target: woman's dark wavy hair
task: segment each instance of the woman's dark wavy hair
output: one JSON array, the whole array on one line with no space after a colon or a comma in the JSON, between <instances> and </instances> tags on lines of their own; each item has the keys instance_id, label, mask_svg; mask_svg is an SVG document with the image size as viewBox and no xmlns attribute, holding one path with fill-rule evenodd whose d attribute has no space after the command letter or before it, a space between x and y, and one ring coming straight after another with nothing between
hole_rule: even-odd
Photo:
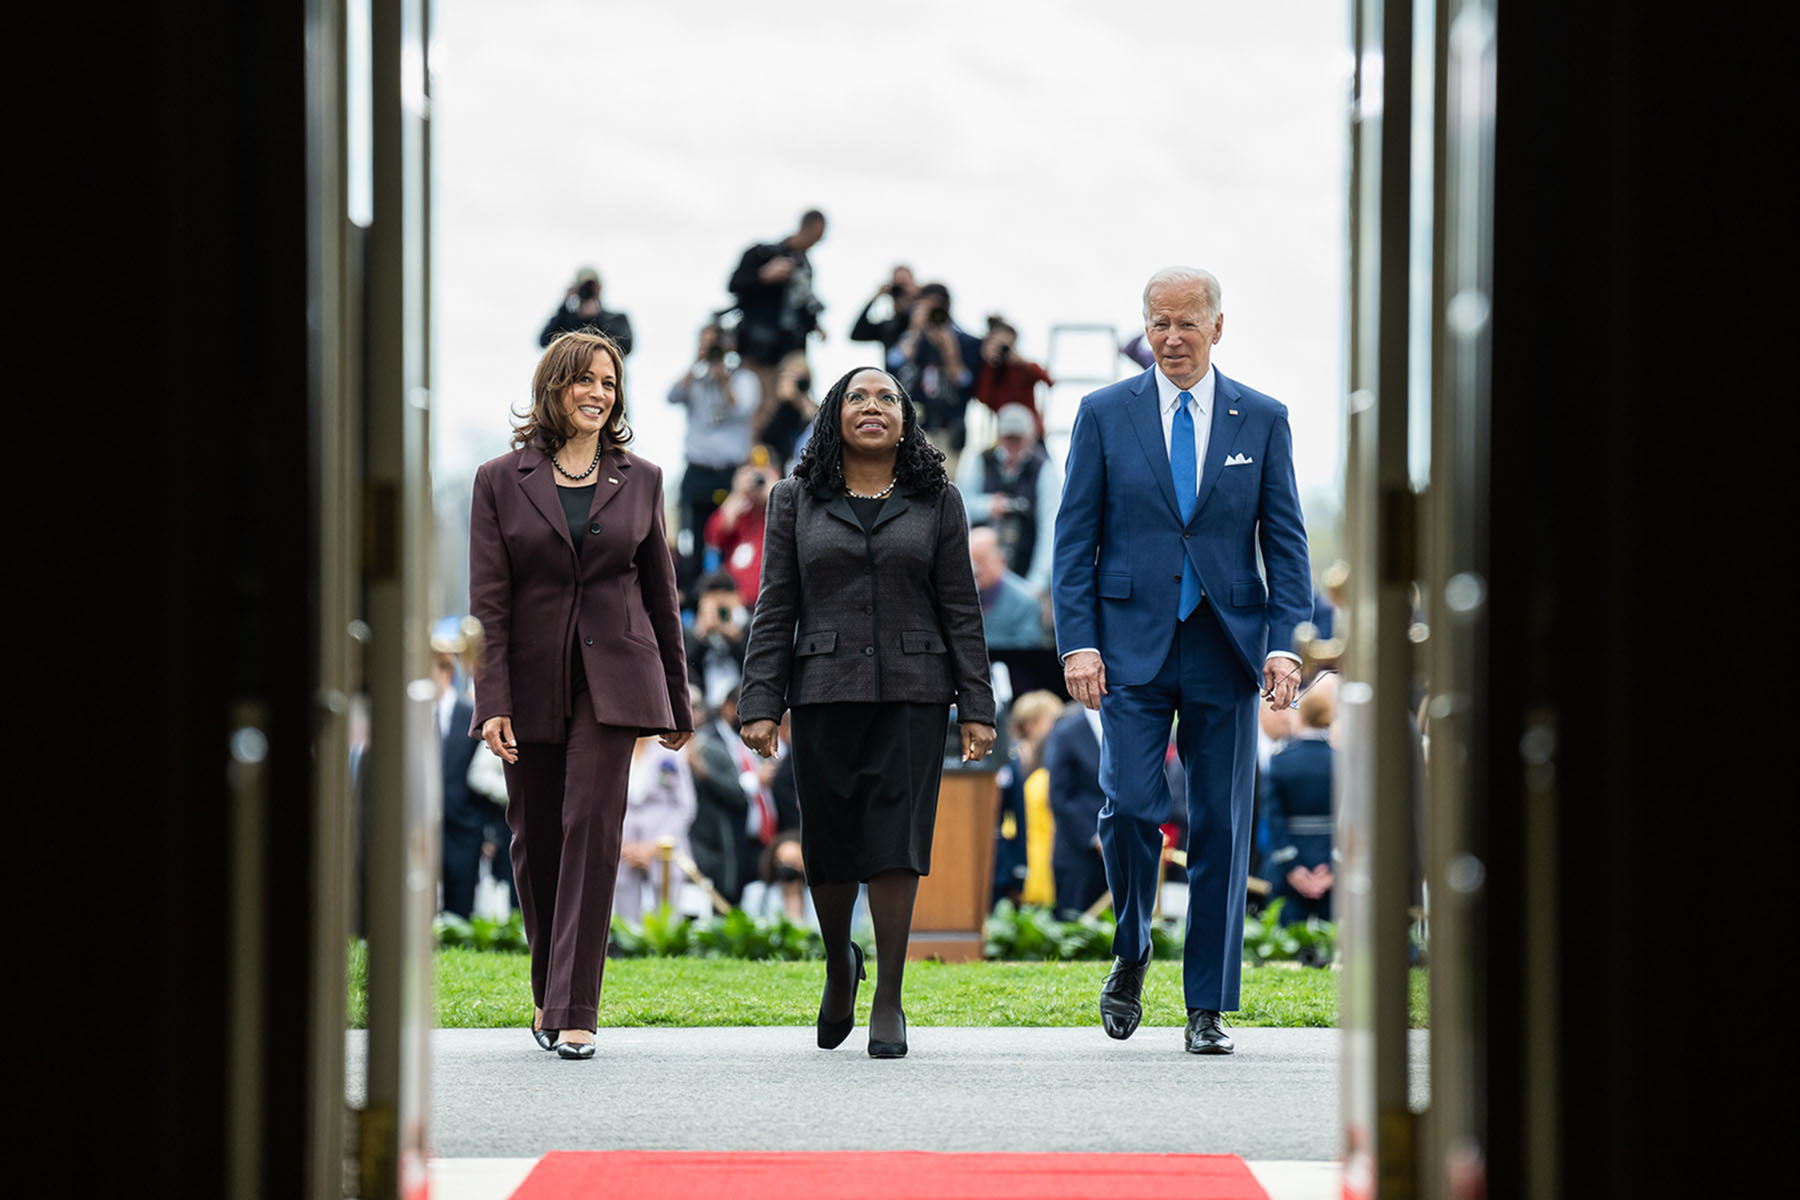
<instances>
[{"instance_id":1,"label":"woman's dark wavy hair","mask_svg":"<svg viewBox=\"0 0 1800 1200\"><path fill-rule=\"evenodd\" d=\"M896 449L895 479L898 488L917 492L933 498L949 484L944 465L946 456L925 438L919 426L914 403L898 380L880 367L856 367L839 378L826 392L814 421L812 434L792 473L820 501L842 494L845 488L842 460L842 404L852 378L864 371L876 371L890 379L901 398L903 417L902 439Z\"/></svg>"},{"instance_id":2,"label":"woman's dark wavy hair","mask_svg":"<svg viewBox=\"0 0 1800 1200\"><path fill-rule=\"evenodd\" d=\"M531 407L524 412L514 411L513 449L535 444L547 454L555 454L572 436L574 428L562 405L567 388L587 369L596 351L606 353L613 363L616 383L615 401L600 437L604 450L617 450L633 440L634 434L628 423L622 351L610 336L591 327L561 334L544 350L533 377Z\"/></svg>"}]
</instances>

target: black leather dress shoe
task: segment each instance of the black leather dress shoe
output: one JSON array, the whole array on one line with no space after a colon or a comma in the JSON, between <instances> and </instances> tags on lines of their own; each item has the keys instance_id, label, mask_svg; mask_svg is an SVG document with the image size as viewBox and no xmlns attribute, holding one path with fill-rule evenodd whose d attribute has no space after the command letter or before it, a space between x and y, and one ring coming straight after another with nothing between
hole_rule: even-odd
<instances>
[{"instance_id":1,"label":"black leather dress shoe","mask_svg":"<svg viewBox=\"0 0 1800 1200\"><path fill-rule=\"evenodd\" d=\"M592 1042L580 1043L563 1041L555 1043L555 1050L560 1058L570 1060L589 1060L594 1058L596 1053L596 1044Z\"/></svg>"},{"instance_id":2,"label":"black leather dress shoe","mask_svg":"<svg viewBox=\"0 0 1800 1200\"><path fill-rule=\"evenodd\" d=\"M1185 1034L1185 1048L1188 1053L1224 1055L1233 1054L1234 1042L1224 1031L1223 1019L1219 1011L1195 1009L1189 1011Z\"/></svg>"},{"instance_id":3,"label":"black leather dress shoe","mask_svg":"<svg viewBox=\"0 0 1800 1200\"><path fill-rule=\"evenodd\" d=\"M1149 961L1147 956L1142 962L1130 963L1118 958L1102 987L1100 1005L1103 1027L1108 1036L1120 1040L1127 1039L1135 1032L1141 1018L1140 997Z\"/></svg>"},{"instance_id":4,"label":"black leather dress shoe","mask_svg":"<svg viewBox=\"0 0 1800 1200\"><path fill-rule=\"evenodd\" d=\"M863 953L859 945L853 941L851 945L854 953L855 969L852 979L852 992L850 1006L850 1015L839 1020L828 1020L825 1015L824 999L822 996L820 1011L817 1021L817 1045L822 1049L834 1049L846 1039L854 1027L855 1003L859 983L866 978Z\"/></svg>"},{"instance_id":5,"label":"black leather dress shoe","mask_svg":"<svg viewBox=\"0 0 1800 1200\"><path fill-rule=\"evenodd\" d=\"M545 1051L552 1051L555 1047L559 1031L537 1028L533 1028L531 1032L538 1046Z\"/></svg>"}]
</instances>

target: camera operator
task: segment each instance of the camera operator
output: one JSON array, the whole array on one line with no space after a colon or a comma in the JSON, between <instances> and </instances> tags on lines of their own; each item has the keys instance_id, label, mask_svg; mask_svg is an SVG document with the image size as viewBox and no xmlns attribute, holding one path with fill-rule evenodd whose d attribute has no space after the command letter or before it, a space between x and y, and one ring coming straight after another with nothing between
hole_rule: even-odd
<instances>
[{"instance_id":1,"label":"camera operator","mask_svg":"<svg viewBox=\"0 0 1800 1200\"><path fill-rule=\"evenodd\" d=\"M786 355L805 348L810 334L824 335L817 322L825 306L815 297L812 268L806 252L825 235L826 219L817 209L804 213L796 232L777 242L754 245L744 252L727 285L743 317L737 327L738 350L747 366L756 372L766 395L773 391L775 369Z\"/></svg>"},{"instance_id":2,"label":"camera operator","mask_svg":"<svg viewBox=\"0 0 1800 1200\"><path fill-rule=\"evenodd\" d=\"M913 274L906 265L895 265L892 270L889 281L880 286L859 314L850 333L850 340L877 342L882 345L884 363L909 326L909 319L918 291ZM886 318L873 320L871 315L885 297L888 301Z\"/></svg>"},{"instance_id":3,"label":"camera operator","mask_svg":"<svg viewBox=\"0 0 1800 1200\"><path fill-rule=\"evenodd\" d=\"M734 476L730 493L705 525L705 545L718 551L720 568L735 581L743 604L753 610L758 594L768 491L778 477L761 446L752 452L752 461L739 468Z\"/></svg>"},{"instance_id":4,"label":"camera operator","mask_svg":"<svg viewBox=\"0 0 1800 1200\"><path fill-rule=\"evenodd\" d=\"M945 284L934 282L922 286L909 314L907 328L888 355L888 365L904 388L923 407L920 423L931 443L946 453L948 470L953 474L966 437L964 412L974 379L973 367L979 360L981 342L955 324L951 314L951 295Z\"/></svg>"},{"instance_id":5,"label":"camera operator","mask_svg":"<svg viewBox=\"0 0 1800 1200\"><path fill-rule=\"evenodd\" d=\"M684 587L697 576L703 552L702 535L707 521L728 493L738 466L749 458L752 444L752 419L764 397L756 374L742 366L732 349L731 336L716 323L710 323L701 329L694 363L669 389L668 403L687 409L686 464L680 487L680 531L678 536L680 581Z\"/></svg>"},{"instance_id":6,"label":"camera operator","mask_svg":"<svg viewBox=\"0 0 1800 1200\"><path fill-rule=\"evenodd\" d=\"M690 684L700 689L707 708L717 708L741 683L748 616L742 604L736 581L727 573L720 571L705 576L699 583L694 622L686 632L686 650Z\"/></svg>"},{"instance_id":7,"label":"camera operator","mask_svg":"<svg viewBox=\"0 0 1800 1200\"><path fill-rule=\"evenodd\" d=\"M1017 330L1001 316L993 315L988 318L988 331L982 342L975 391L976 398L997 414L1009 404L1021 405L1032 411L1036 436L1041 443L1044 433L1042 412L1037 400L1037 384L1054 385L1054 380L1042 366L1019 356L1016 349Z\"/></svg>"},{"instance_id":8,"label":"camera operator","mask_svg":"<svg viewBox=\"0 0 1800 1200\"><path fill-rule=\"evenodd\" d=\"M559 335L591 327L610 336L618 345L622 355L629 355L632 347L632 331L629 319L625 313L606 310L601 303L602 287L598 273L591 266L581 268L568 290L564 300L547 322L540 334L540 347L547 347Z\"/></svg>"},{"instance_id":9,"label":"camera operator","mask_svg":"<svg viewBox=\"0 0 1800 1200\"><path fill-rule=\"evenodd\" d=\"M1037 439L1033 412L1021 404L1005 405L996 417L997 435L994 445L978 454L964 456L956 481L966 506L971 526L992 525L1008 568L1041 593L1047 590L1050 581L1054 522L1061 495L1061 471Z\"/></svg>"},{"instance_id":10,"label":"camera operator","mask_svg":"<svg viewBox=\"0 0 1800 1200\"><path fill-rule=\"evenodd\" d=\"M797 350L784 357L776 371L774 393L766 397L752 424L755 441L769 451L778 475L785 472L796 457L798 441L802 432L808 428L817 412L817 405L811 397L811 374L804 353Z\"/></svg>"}]
</instances>

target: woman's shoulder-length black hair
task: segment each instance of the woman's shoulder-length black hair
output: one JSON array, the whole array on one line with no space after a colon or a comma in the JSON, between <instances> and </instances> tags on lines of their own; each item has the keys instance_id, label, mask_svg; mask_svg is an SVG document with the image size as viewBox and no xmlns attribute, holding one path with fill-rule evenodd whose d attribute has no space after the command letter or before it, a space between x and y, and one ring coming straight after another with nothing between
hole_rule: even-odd
<instances>
[{"instance_id":1,"label":"woman's shoulder-length black hair","mask_svg":"<svg viewBox=\"0 0 1800 1200\"><path fill-rule=\"evenodd\" d=\"M844 492L845 486L842 463L842 404L852 378L865 371L875 371L889 378L900 397L903 416L902 438L896 449L895 479L897 488L936 498L949 483L945 465L945 455L927 440L920 429L914 403L898 380L883 368L864 366L851 369L833 383L823 398L814 421L812 434L792 473L815 498L825 501Z\"/></svg>"}]
</instances>

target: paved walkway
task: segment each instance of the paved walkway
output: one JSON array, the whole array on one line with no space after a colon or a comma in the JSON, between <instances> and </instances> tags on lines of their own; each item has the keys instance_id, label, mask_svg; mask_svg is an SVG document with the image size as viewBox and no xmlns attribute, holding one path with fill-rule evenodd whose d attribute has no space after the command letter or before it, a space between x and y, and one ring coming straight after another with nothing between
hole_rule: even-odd
<instances>
[{"instance_id":1,"label":"paved walkway","mask_svg":"<svg viewBox=\"0 0 1800 1200\"><path fill-rule=\"evenodd\" d=\"M434 1195L459 1200L500 1200L540 1154L553 1149L884 1149L1236 1153L1253 1162L1275 1200L1332 1195L1330 1162L1338 1154L1340 1033L1330 1029L1234 1029L1235 1056L1202 1057L1183 1054L1180 1028L1143 1028L1126 1043L1108 1040L1097 1028L913 1028L908 1059L871 1061L862 1028L833 1053L816 1050L810 1027L779 1028L602 1029L595 1061L567 1063L537 1048L524 1029L440 1030L433 1034L431 1143L437 1162ZM352 1031L347 1049L352 1101L359 1102L367 1035ZM1426 1034L1415 1031L1410 1048L1416 1105L1424 1102ZM1294 1180L1291 1190L1263 1172L1263 1167Z\"/></svg>"}]
</instances>

